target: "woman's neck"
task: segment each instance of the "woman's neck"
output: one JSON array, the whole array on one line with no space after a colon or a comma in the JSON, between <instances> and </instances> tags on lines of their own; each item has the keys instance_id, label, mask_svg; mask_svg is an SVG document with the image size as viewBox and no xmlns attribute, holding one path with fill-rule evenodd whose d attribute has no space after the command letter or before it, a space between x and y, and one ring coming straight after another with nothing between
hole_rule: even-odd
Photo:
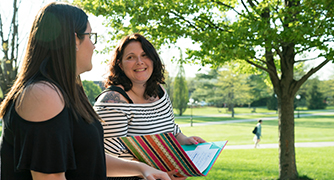
<instances>
[{"instance_id":1,"label":"woman's neck","mask_svg":"<svg viewBox=\"0 0 334 180\"><path fill-rule=\"evenodd\" d=\"M144 94L145 92L146 86L142 84L133 84L132 88L130 90L131 93L138 97L143 98L144 98Z\"/></svg>"},{"instance_id":2,"label":"woman's neck","mask_svg":"<svg viewBox=\"0 0 334 180\"><path fill-rule=\"evenodd\" d=\"M132 88L127 92L129 96L135 104L141 104L150 103L156 101L158 97L156 98L151 97L147 99L144 96L145 91L146 87L145 85L141 84L133 84Z\"/></svg>"}]
</instances>

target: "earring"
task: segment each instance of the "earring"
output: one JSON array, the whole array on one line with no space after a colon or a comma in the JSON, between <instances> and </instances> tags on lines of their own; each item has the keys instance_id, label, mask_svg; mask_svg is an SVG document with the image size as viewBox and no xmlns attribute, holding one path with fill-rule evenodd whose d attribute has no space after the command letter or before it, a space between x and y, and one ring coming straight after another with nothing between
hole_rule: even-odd
<instances>
[{"instance_id":1,"label":"earring","mask_svg":"<svg viewBox=\"0 0 334 180\"><path fill-rule=\"evenodd\" d=\"M78 47L76 47L76 51L78 51Z\"/></svg>"}]
</instances>

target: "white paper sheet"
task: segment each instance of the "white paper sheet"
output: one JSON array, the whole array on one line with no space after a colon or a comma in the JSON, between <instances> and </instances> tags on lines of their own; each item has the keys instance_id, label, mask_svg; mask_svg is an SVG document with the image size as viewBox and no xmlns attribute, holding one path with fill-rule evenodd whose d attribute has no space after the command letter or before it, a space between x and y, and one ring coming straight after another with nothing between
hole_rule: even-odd
<instances>
[{"instance_id":1,"label":"white paper sheet","mask_svg":"<svg viewBox=\"0 0 334 180\"><path fill-rule=\"evenodd\" d=\"M206 144L204 145L198 145L195 150L191 151L186 151L187 154L192 161L201 173L202 172L207 168L214 157L218 150L219 149L210 149L211 145L212 144Z\"/></svg>"}]
</instances>

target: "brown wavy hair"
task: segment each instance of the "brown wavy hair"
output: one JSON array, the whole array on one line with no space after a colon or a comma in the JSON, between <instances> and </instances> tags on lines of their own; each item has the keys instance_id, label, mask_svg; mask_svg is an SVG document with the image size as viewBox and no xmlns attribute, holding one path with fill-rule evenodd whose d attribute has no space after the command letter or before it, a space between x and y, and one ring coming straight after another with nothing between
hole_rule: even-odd
<instances>
[{"instance_id":1,"label":"brown wavy hair","mask_svg":"<svg viewBox=\"0 0 334 180\"><path fill-rule=\"evenodd\" d=\"M131 81L125 74L122 70L119 65L121 62L124 54L124 50L128 44L135 41L140 42L143 50L146 54L153 62L153 71L151 76L146 83L146 89L145 87L144 97L147 99L151 97L157 97L159 90L159 84L165 84L165 80L164 76L165 68L156 50L152 44L143 36L137 33L130 35L123 38L118 45L117 45L112 57L108 64L110 68L109 70L109 74L105 82L105 86L106 88L111 85L122 85L125 91L129 91L133 85Z\"/></svg>"},{"instance_id":2,"label":"brown wavy hair","mask_svg":"<svg viewBox=\"0 0 334 180\"><path fill-rule=\"evenodd\" d=\"M76 53L75 34L77 34L79 39L87 38L87 36L79 36L84 33L87 27L88 17L86 13L81 9L70 4L54 2L47 5L40 10L34 20L29 37L25 56L22 62L21 69L11 89L2 103L0 111L0 117L3 117L11 103L16 101L23 92L26 87L41 80L49 82L60 90L65 102L65 106L69 107L74 111L74 115L79 115L88 122L92 122L95 119L99 119L89 102L85 94L80 77L76 75Z\"/></svg>"}]
</instances>

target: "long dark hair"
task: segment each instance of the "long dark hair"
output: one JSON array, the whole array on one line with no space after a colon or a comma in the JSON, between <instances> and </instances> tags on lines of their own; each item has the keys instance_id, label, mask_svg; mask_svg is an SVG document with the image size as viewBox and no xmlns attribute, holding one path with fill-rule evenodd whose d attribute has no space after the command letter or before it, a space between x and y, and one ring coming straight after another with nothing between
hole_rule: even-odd
<instances>
[{"instance_id":1,"label":"long dark hair","mask_svg":"<svg viewBox=\"0 0 334 180\"><path fill-rule=\"evenodd\" d=\"M130 35L123 38L117 46L111 59L109 63L110 71L105 83L105 87L112 85L122 85L125 91L129 91L133 85L131 81L125 74L122 70L119 65L121 62L124 54L124 50L128 44L135 41L140 42L143 50L146 54L153 62L153 71L151 76L146 83L146 88L144 93L144 97L148 99L150 97L154 97L158 96L159 88L159 84L165 84L164 79L164 73L165 69L159 56L156 50L152 44L143 36L137 33Z\"/></svg>"},{"instance_id":2,"label":"long dark hair","mask_svg":"<svg viewBox=\"0 0 334 180\"><path fill-rule=\"evenodd\" d=\"M84 92L81 81L79 76L76 75L76 54L75 33L80 34L84 33L87 27L88 17L84 11L77 7L68 4L53 2L42 8L36 16L31 29L25 56L22 63L21 69L15 82L1 105L0 116L4 116L11 101L16 100L26 87L35 82L40 78L49 82L60 89L67 107L72 107L73 111L83 117L88 122L92 122L94 118L98 118L98 116L93 109L90 104L87 97ZM80 39L86 38L77 36Z\"/></svg>"}]
</instances>

